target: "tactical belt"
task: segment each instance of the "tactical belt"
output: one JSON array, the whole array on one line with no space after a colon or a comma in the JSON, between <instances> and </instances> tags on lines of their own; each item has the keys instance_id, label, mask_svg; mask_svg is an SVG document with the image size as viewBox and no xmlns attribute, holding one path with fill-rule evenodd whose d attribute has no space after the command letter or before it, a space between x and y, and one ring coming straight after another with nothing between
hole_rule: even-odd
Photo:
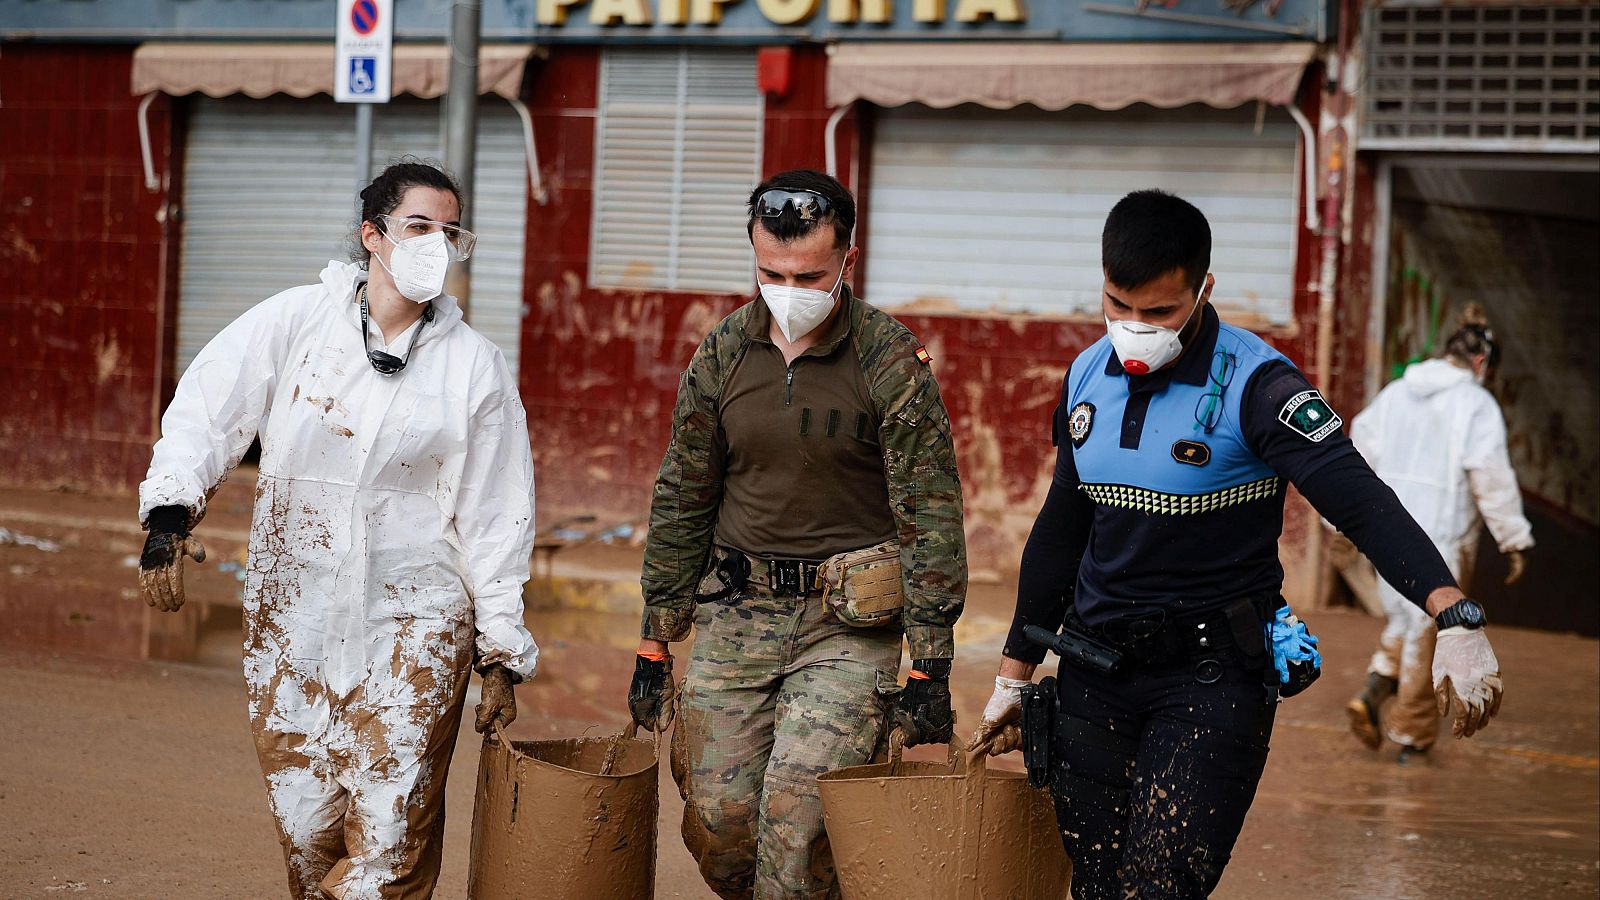
<instances>
[{"instance_id":1,"label":"tactical belt","mask_svg":"<svg viewBox=\"0 0 1600 900\"><path fill-rule=\"evenodd\" d=\"M1236 652L1255 662L1266 654L1264 624L1271 620L1273 610L1282 603L1281 596L1274 594L1236 599L1221 608L1189 615L1167 616L1163 614L1143 617L1114 619L1098 627L1089 628L1077 617L1075 609L1069 613L1066 624L1067 631L1085 634L1116 647L1140 664L1155 667L1212 662L1212 669L1197 674L1203 682L1216 681L1221 675L1221 666L1214 663L1217 657Z\"/></svg>"},{"instance_id":2,"label":"tactical belt","mask_svg":"<svg viewBox=\"0 0 1600 900\"><path fill-rule=\"evenodd\" d=\"M742 553L750 564L748 583L767 588L775 595L802 598L818 591L817 584L817 571L821 563L817 561L787 558L767 559Z\"/></svg>"}]
</instances>

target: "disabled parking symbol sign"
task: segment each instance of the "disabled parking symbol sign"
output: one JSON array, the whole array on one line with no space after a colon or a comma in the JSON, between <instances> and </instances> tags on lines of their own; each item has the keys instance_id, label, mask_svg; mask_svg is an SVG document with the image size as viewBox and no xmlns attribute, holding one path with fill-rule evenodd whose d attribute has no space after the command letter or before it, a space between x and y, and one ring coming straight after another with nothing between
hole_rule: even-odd
<instances>
[{"instance_id":1,"label":"disabled parking symbol sign","mask_svg":"<svg viewBox=\"0 0 1600 900\"><path fill-rule=\"evenodd\" d=\"M334 76L334 96L338 102L381 103L389 101L391 93L393 10L394 0L337 0L336 43L336 62Z\"/></svg>"},{"instance_id":2,"label":"disabled parking symbol sign","mask_svg":"<svg viewBox=\"0 0 1600 900\"><path fill-rule=\"evenodd\" d=\"M376 70L377 62L376 57L366 56L350 57L348 90L351 95L366 96L373 94L376 89Z\"/></svg>"}]
</instances>

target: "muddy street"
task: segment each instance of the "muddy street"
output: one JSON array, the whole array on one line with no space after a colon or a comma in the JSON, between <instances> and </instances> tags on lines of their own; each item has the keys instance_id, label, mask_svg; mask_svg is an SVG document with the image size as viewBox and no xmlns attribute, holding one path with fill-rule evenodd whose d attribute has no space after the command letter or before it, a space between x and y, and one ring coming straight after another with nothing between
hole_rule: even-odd
<instances>
[{"instance_id":1,"label":"muddy street","mask_svg":"<svg viewBox=\"0 0 1600 900\"><path fill-rule=\"evenodd\" d=\"M139 545L129 499L22 492L0 493L0 526L52 545L0 542L0 715L8 735L0 745L0 898L95 896L127 898L275 897L285 894L283 869L248 728L241 663L237 584L227 564L242 548L249 485L227 485L199 534L212 552L211 562L191 568L191 624L152 635L126 559ZM1327 671L1317 685L1280 708L1265 779L1217 896L1225 898L1530 898L1595 897L1600 887L1600 645L1595 640L1502 626L1494 634L1509 689L1502 715L1480 736L1466 743L1445 738L1426 765L1400 766L1393 746L1368 752L1344 731L1343 703L1358 687L1380 623L1360 613L1336 610L1307 617L1322 640ZM596 543L557 554L535 584L529 624L544 649L539 678L519 687L518 739L620 730L637 631L637 549ZM976 724L1010 616L1012 585L976 584L957 633L959 649L953 684L962 729ZM464 897L478 739L467 724L460 735L451 772L442 900ZM657 897L709 898L677 834L682 802L663 776ZM136 658L184 655L187 661Z\"/></svg>"}]
</instances>

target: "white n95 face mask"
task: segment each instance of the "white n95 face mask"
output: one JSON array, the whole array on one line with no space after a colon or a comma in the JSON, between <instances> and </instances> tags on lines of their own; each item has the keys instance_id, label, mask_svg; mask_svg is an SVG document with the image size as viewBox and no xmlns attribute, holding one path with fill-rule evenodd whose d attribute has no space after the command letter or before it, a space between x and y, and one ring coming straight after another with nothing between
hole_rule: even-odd
<instances>
[{"instance_id":1,"label":"white n95 face mask","mask_svg":"<svg viewBox=\"0 0 1600 900\"><path fill-rule=\"evenodd\" d=\"M1145 324L1130 320L1112 320L1105 316L1108 334L1114 349L1126 372L1132 375L1144 375L1164 367L1180 356L1183 348L1180 332L1186 327L1206 295L1200 295L1182 325L1176 330L1161 326Z\"/></svg>"},{"instance_id":2,"label":"white n95 face mask","mask_svg":"<svg viewBox=\"0 0 1600 900\"><path fill-rule=\"evenodd\" d=\"M408 299L417 303L425 303L437 297L442 293L451 257L448 240L444 232L433 232L396 242L385 233L384 237L394 244L390 263L385 264L379 254L372 254L391 276L399 292Z\"/></svg>"},{"instance_id":3,"label":"white n95 face mask","mask_svg":"<svg viewBox=\"0 0 1600 900\"><path fill-rule=\"evenodd\" d=\"M761 295L785 339L791 343L809 333L825 320L833 307L834 293L842 283L843 268L832 290L825 291L782 285L764 283L759 285Z\"/></svg>"}]
</instances>

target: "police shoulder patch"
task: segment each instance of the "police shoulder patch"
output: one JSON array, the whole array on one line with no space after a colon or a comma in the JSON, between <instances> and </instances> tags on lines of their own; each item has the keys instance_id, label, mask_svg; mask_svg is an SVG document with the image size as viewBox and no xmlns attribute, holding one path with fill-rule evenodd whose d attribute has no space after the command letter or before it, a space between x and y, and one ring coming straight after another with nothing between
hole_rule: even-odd
<instances>
[{"instance_id":1,"label":"police shoulder patch","mask_svg":"<svg viewBox=\"0 0 1600 900\"><path fill-rule=\"evenodd\" d=\"M1313 389L1298 393L1285 402L1278 415L1278 420L1292 430L1313 442L1320 442L1338 430L1343 424L1342 420L1323 399L1318 391Z\"/></svg>"},{"instance_id":2,"label":"police shoulder patch","mask_svg":"<svg viewBox=\"0 0 1600 900\"><path fill-rule=\"evenodd\" d=\"M1080 402L1070 410L1068 426L1069 437L1075 447L1081 447L1091 431L1095 409L1094 405L1088 402Z\"/></svg>"}]
</instances>

